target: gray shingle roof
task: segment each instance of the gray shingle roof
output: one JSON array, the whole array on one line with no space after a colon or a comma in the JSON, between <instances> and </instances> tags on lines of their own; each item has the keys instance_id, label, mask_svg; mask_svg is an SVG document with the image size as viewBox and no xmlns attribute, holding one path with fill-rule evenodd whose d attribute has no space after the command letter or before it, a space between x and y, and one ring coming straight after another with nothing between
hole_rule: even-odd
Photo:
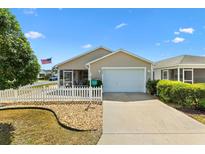
<instances>
[{"instance_id":1,"label":"gray shingle roof","mask_svg":"<svg viewBox=\"0 0 205 154\"><path fill-rule=\"evenodd\" d=\"M182 56L178 56L174 57L159 61L154 64L155 66L153 67L157 68L170 67L176 66L180 64L205 64L205 56L200 56L184 55L180 55Z\"/></svg>"}]
</instances>

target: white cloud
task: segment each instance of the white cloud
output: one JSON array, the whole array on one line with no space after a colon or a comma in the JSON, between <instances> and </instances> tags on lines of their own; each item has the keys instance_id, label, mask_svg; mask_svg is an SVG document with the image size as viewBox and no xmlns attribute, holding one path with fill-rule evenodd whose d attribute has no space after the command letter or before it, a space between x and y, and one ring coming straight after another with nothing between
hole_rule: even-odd
<instances>
[{"instance_id":1,"label":"white cloud","mask_svg":"<svg viewBox=\"0 0 205 154\"><path fill-rule=\"evenodd\" d=\"M162 44L158 42L159 43L154 44L157 46L160 46Z\"/></svg>"},{"instance_id":2,"label":"white cloud","mask_svg":"<svg viewBox=\"0 0 205 154\"><path fill-rule=\"evenodd\" d=\"M193 34L194 31L196 31L192 28L181 28L180 27L179 32L184 33Z\"/></svg>"},{"instance_id":3,"label":"white cloud","mask_svg":"<svg viewBox=\"0 0 205 154\"><path fill-rule=\"evenodd\" d=\"M83 48L91 48L93 46L90 44L86 44L81 47Z\"/></svg>"},{"instance_id":4,"label":"white cloud","mask_svg":"<svg viewBox=\"0 0 205 154\"><path fill-rule=\"evenodd\" d=\"M177 31L173 33L176 35L179 35L181 33Z\"/></svg>"},{"instance_id":5,"label":"white cloud","mask_svg":"<svg viewBox=\"0 0 205 154\"><path fill-rule=\"evenodd\" d=\"M116 24L115 29L118 29L126 26L129 25L125 23L121 23L117 25Z\"/></svg>"},{"instance_id":6,"label":"white cloud","mask_svg":"<svg viewBox=\"0 0 205 154\"><path fill-rule=\"evenodd\" d=\"M45 38L45 37L42 33L33 31L28 31L30 32L25 33L25 36L28 38L32 39Z\"/></svg>"},{"instance_id":7,"label":"white cloud","mask_svg":"<svg viewBox=\"0 0 205 154\"><path fill-rule=\"evenodd\" d=\"M37 16L37 13L35 8L30 8L29 9L25 9L24 8L23 13L27 15L32 15Z\"/></svg>"},{"instance_id":8,"label":"white cloud","mask_svg":"<svg viewBox=\"0 0 205 154\"><path fill-rule=\"evenodd\" d=\"M185 39L180 37L177 37L171 41L174 43L180 43L185 41Z\"/></svg>"}]
</instances>

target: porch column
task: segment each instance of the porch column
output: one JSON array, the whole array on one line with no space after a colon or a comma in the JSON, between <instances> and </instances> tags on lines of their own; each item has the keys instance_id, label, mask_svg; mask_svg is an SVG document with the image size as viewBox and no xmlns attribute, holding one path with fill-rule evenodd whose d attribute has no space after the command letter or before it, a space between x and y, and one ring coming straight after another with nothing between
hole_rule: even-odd
<instances>
[{"instance_id":1,"label":"porch column","mask_svg":"<svg viewBox=\"0 0 205 154\"><path fill-rule=\"evenodd\" d=\"M184 67L183 69L183 83L184 81Z\"/></svg>"},{"instance_id":2,"label":"porch column","mask_svg":"<svg viewBox=\"0 0 205 154\"><path fill-rule=\"evenodd\" d=\"M91 77L92 79L91 74L90 65L89 63L88 70L88 77L90 84L90 88L91 86Z\"/></svg>"},{"instance_id":3,"label":"porch column","mask_svg":"<svg viewBox=\"0 0 205 154\"><path fill-rule=\"evenodd\" d=\"M194 69L192 67L192 85L194 82Z\"/></svg>"},{"instance_id":4,"label":"porch column","mask_svg":"<svg viewBox=\"0 0 205 154\"><path fill-rule=\"evenodd\" d=\"M154 80L153 75L153 65L151 63L151 80Z\"/></svg>"},{"instance_id":5,"label":"porch column","mask_svg":"<svg viewBox=\"0 0 205 154\"><path fill-rule=\"evenodd\" d=\"M180 68L178 66L177 71L177 78L179 82L180 80Z\"/></svg>"},{"instance_id":6,"label":"porch column","mask_svg":"<svg viewBox=\"0 0 205 154\"><path fill-rule=\"evenodd\" d=\"M167 79L170 80L169 75L170 71L171 70L167 69Z\"/></svg>"},{"instance_id":7,"label":"porch column","mask_svg":"<svg viewBox=\"0 0 205 154\"><path fill-rule=\"evenodd\" d=\"M72 88L74 85L74 70L72 70Z\"/></svg>"},{"instance_id":8,"label":"porch column","mask_svg":"<svg viewBox=\"0 0 205 154\"><path fill-rule=\"evenodd\" d=\"M58 68L58 87L60 87L60 70Z\"/></svg>"}]
</instances>

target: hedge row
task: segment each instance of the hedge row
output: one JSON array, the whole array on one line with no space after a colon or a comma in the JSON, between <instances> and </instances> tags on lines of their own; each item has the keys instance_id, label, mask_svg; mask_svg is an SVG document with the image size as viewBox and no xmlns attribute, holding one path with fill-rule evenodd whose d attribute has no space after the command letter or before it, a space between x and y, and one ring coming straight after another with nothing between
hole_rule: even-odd
<instances>
[{"instance_id":1,"label":"hedge row","mask_svg":"<svg viewBox=\"0 0 205 154\"><path fill-rule=\"evenodd\" d=\"M158 80L148 80L146 84L146 88L148 93L152 95L156 95L157 93L157 87L156 89L157 83L160 81Z\"/></svg>"},{"instance_id":2,"label":"hedge row","mask_svg":"<svg viewBox=\"0 0 205 154\"><path fill-rule=\"evenodd\" d=\"M203 101L200 101L205 99L205 86L203 85L199 85L184 83L176 81L162 80L160 80L157 85L157 93L160 99L161 99L165 102L169 102L178 104L185 107L197 108L201 108L202 106Z\"/></svg>"}]
</instances>

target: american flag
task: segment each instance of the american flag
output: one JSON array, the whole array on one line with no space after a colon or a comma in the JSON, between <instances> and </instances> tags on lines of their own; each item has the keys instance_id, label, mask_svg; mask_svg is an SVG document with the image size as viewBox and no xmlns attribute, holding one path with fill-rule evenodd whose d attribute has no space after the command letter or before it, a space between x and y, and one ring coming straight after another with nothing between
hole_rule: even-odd
<instances>
[{"instance_id":1,"label":"american flag","mask_svg":"<svg viewBox=\"0 0 205 154\"><path fill-rule=\"evenodd\" d=\"M48 58L46 59L41 59L41 63L44 64L48 64L52 63L52 58Z\"/></svg>"}]
</instances>

